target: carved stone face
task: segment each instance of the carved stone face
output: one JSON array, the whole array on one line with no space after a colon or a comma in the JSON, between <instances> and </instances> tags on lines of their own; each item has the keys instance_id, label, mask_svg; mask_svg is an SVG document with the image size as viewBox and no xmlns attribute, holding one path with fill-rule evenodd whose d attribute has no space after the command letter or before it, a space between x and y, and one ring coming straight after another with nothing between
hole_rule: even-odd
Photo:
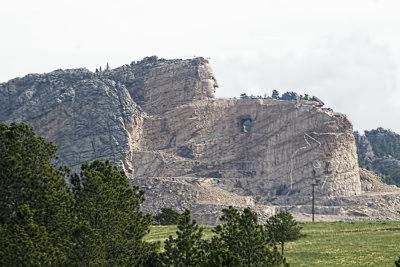
<instances>
[{"instance_id":1,"label":"carved stone face","mask_svg":"<svg viewBox=\"0 0 400 267\"><path fill-rule=\"evenodd\" d=\"M201 89L204 95L205 95L210 98L214 98L215 96L215 88L219 86L217 82L214 74L210 65L206 63L206 64L203 65L199 67L199 74L201 81Z\"/></svg>"},{"instance_id":2,"label":"carved stone face","mask_svg":"<svg viewBox=\"0 0 400 267\"><path fill-rule=\"evenodd\" d=\"M212 79L205 79L207 80L202 80L202 91L205 92L205 95L210 98L214 98L215 96L215 81Z\"/></svg>"}]
</instances>

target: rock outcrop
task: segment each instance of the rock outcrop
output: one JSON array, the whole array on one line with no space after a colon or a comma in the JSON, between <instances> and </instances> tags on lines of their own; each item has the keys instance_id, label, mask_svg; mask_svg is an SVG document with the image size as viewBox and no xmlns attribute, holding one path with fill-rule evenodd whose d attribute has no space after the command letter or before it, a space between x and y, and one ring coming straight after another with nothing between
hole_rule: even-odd
<instances>
[{"instance_id":1,"label":"rock outcrop","mask_svg":"<svg viewBox=\"0 0 400 267\"><path fill-rule=\"evenodd\" d=\"M60 162L78 171L80 163L98 158L110 160L125 170L132 181L146 190L146 201L143 209L156 214L161 207L167 206L179 209L190 208L195 218L202 224L216 224L221 208L231 205L238 207L250 206L257 211L263 220L280 208L291 209L299 215L309 214L313 187L322 214L354 216L337 208L346 199L358 199L362 194L356 148L351 124L345 115L322 108L320 102L304 100L286 101L271 99L215 99L214 95L217 82L207 60L200 58L185 60L167 60L151 57L115 69L94 73L85 69L57 70L48 74L31 74L0 85L0 122L23 121L34 126L36 132L57 144Z\"/></svg>"},{"instance_id":2,"label":"rock outcrop","mask_svg":"<svg viewBox=\"0 0 400 267\"><path fill-rule=\"evenodd\" d=\"M14 79L5 84L0 84L0 118L2 122L10 123L14 121L27 123L32 125L38 135L42 135L57 145L61 164L66 165L77 171L81 163L98 158L103 160L108 159L130 171L132 170L130 158L134 149L138 148L137 144L140 138L140 123L142 115L142 110L131 98L128 89L114 81L93 73L85 69L77 69L75 70L57 70L48 74L31 74L19 79Z\"/></svg>"}]
</instances>

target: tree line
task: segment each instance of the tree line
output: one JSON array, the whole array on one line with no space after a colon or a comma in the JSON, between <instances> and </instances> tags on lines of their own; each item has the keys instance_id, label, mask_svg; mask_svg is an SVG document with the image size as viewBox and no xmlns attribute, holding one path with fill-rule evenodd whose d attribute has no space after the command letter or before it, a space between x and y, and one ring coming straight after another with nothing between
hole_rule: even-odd
<instances>
[{"instance_id":1,"label":"tree line","mask_svg":"<svg viewBox=\"0 0 400 267\"><path fill-rule=\"evenodd\" d=\"M231 207L222 210L221 224L213 228L214 235L211 240L204 240L202 236L203 228L191 219L190 211L186 210L181 214L164 209L156 218L159 223L177 223L177 237L170 236L164 243L164 247L160 250L160 243L144 242L145 235L149 233L154 218L149 214L145 214L139 209L144 200L144 191L135 186L130 186L126 174L108 161L103 162L99 160L82 164L80 174L74 174L65 166L57 168L54 163L56 159L56 146L35 135L33 128L25 124L12 123L12 125L0 124L0 266L202 266L289 266L284 257L284 246L286 242L299 238L301 228L289 213L283 212L269 218L265 225L259 224L257 214L248 207L241 211Z\"/></svg>"},{"instance_id":2,"label":"tree line","mask_svg":"<svg viewBox=\"0 0 400 267\"><path fill-rule=\"evenodd\" d=\"M159 217L165 217L166 209L156 219L164 223L172 222L178 224L177 238L169 237L161 253L159 243L145 242L143 238L149 232L154 218L149 214L145 214L139 209L144 200L144 191L135 186L130 186L126 174L108 161L103 162L99 160L82 164L80 174L74 174L65 166L57 168L54 163L56 159L56 146L35 135L33 128L24 123L10 125L0 124L0 266L287 266L285 259L278 250L273 236L265 226L258 224L257 215L248 208L241 212L232 207L224 210L220 221L225 223L214 228L214 239L207 241L202 239L203 228L190 218L189 209L164 221Z\"/></svg>"},{"instance_id":3,"label":"tree line","mask_svg":"<svg viewBox=\"0 0 400 267\"><path fill-rule=\"evenodd\" d=\"M320 99L315 96L311 96L307 94L301 95L297 94L296 92L288 91L280 95L279 91L274 89L272 92L271 96L266 95L268 94L253 96L255 95L248 95L245 93L240 94L239 98L242 99L267 99L286 100L290 101L299 100L303 100L314 101L318 102L322 105L324 105L324 103Z\"/></svg>"},{"instance_id":4,"label":"tree line","mask_svg":"<svg viewBox=\"0 0 400 267\"><path fill-rule=\"evenodd\" d=\"M144 200L144 192L135 186L131 187L125 174L109 162L94 161L82 165L80 174L72 174L67 167L56 168L53 163L56 158L56 147L51 143L46 142L43 137L37 137L31 127L23 123L19 124L14 123L9 126L0 123L0 266L140 266L145 261L148 254L156 249L156 244L144 242L143 238L149 231L152 220L151 215L142 213L139 206Z\"/></svg>"}]
</instances>

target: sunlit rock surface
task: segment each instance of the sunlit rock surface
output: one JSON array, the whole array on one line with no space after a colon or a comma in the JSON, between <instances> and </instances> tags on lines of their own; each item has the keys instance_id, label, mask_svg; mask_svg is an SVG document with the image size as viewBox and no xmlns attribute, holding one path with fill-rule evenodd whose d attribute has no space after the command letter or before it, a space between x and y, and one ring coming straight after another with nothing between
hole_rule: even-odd
<instances>
[{"instance_id":1,"label":"sunlit rock surface","mask_svg":"<svg viewBox=\"0 0 400 267\"><path fill-rule=\"evenodd\" d=\"M238 207L253 207L263 219L281 209L291 210L301 220L310 218L313 184L315 198L320 215L338 216L363 219L358 210L352 206L353 213L347 211L342 199L361 199L364 194L361 185L352 125L345 115L323 108L320 102L303 100L285 101L270 99L215 99L214 94L218 85L208 61L202 58L186 60L168 60L151 57L114 69L93 73L85 69L59 70L46 74L32 74L0 84L0 118L2 122L22 121L34 126L36 133L55 143L58 147L59 163L70 166L74 171L79 171L80 164L97 158L110 160L125 170L133 184L137 184L146 190L146 201L142 209L156 214L161 207L189 208L200 224L215 224L222 208L231 205ZM394 203L400 203L399 198L394 194ZM383 216L397 216L395 212Z\"/></svg>"}]
</instances>

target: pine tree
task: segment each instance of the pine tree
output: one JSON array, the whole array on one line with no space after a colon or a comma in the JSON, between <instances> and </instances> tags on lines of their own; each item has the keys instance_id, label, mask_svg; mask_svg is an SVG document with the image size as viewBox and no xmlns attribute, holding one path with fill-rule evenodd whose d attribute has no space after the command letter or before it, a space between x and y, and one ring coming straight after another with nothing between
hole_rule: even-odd
<instances>
[{"instance_id":1,"label":"pine tree","mask_svg":"<svg viewBox=\"0 0 400 267\"><path fill-rule=\"evenodd\" d=\"M299 98L299 95L297 93L293 92L286 92L279 98L282 100L287 100L291 101L300 99Z\"/></svg>"},{"instance_id":2,"label":"pine tree","mask_svg":"<svg viewBox=\"0 0 400 267\"><path fill-rule=\"evenodd\" d=\"M241 243L237 240L240 240L241 228L240 220L241 216L238 210L230 206L229 208L221 210L223 214L219 220L226 223L225 224L216 226L213 232L217 234L224 245L228 250L234 254L239 254L241 247Z\"/></svg>"},{"instance_id":3,"label":"pine tree","mask_svg":"<svg viewBox=\"0 0 400 267\"><path fill-rule=\"evenodd\" d=\"M72 238L74 245L67 262L67 266L105 266L107 262L106 258L105 247L99 230L93 229L87 221L83 221L76 224L72 230Z\"/></svg>"},{"instance_id":4,"label":"pine tree","mask_svg":"<svg viewBox=\"0 0 400 267\"><path fill-rule=\"evenodd\" d=\"M234 254L223 246L220 239L217 237L213 237L211 242L206 243L206 256L204 261L203 266L212 266L221 267L225 266L234 267L243 267L243 262L240 256L236 254Z\"/></svg>"},{"instance_id":5,"label":"pine tree","mask_svg":"<svg viewBox=\"0 0 400 267\"><path fill-rule=\"evenodd\" d=\"M294 219L292 215L288 212L281 212L269 218L266 223L269 235L274 238L277 242L281 244L281 252L284 256L284 246L286 242L293 241L298 239L303 236L301 232L302 227L298 225L298 224Z\"/></svg>"},{"instance_id":6,"label":"pine tree","mask_svg":"<svg viewBox=\"0 0 400 267\"><path fill-rule=\"evenodd\" d=\"M88 237L95 246L95 241L99 236L102 239L96 242L98 246L95 250L96 253L102 253L103 246L107 265L114 266L136 266L141 264L155 249L155 245L150 244L143 241L143 237L148 233L152 222L152 218L150 214L143 214L140 209L140 205L144 200L144 191L139 190L137 186L130 187L129 182L124 172L119 170L108 161L104 162L96 160L90 164L86 163L82 165L80 177L76 175L72 177L73 190L76 200L76 216L81 224L86 225L82 234L90 233ZM85 238L78 235L78 239Z\"/></svg>"},{"instance_id":7,"label":"pine tree","mask_svg":"<svg viewBox=\"0 0 400 267\"><path fill-rule=\"evenodd\" d=\"M64 255L59 256L59 260L64 259L70 248L71 211L73 206L73 198L65 181L68 171L67 167L56 171L55 165L50 163L56 159L56 147L51 143L46 142L42 137L37 137L34 132L33 128L23 123L18 124L12 123L9 127L5 124L0 124L0 223L4 229L21 229L22 225L18 228L16 224L24 222L16 219L17 214L21 211L21 207L26 207L30 210L32 218L32 225L35 225L47 233L49 239L52 245L55 249L59 249Z\"/></svg>"},{"instance_id":8,"label":"pine tree","mask_svg":"<svg viewBox=\"0 0 400 267\"><path fill-rule=\"evenodd\" d=\"M191 220L190 215L190 211L186 209L181 215L179 219L178 230L176 239L169 235L169 239L165 241L165 247L164 245L165 252L163 252L161 256L164 266L183 266L187 267L192 266L201 266L204 261L204 252L202 240L201 240L203 228L202 228L197 225L195 220Z\"/></svg>"},{"instance_id":9,"label":"pine tree","mask_svg":"<svg viewBox=\"0 0 400 267\"><path fill-rule=\"evenodd\" d=\"M174 225L178 224L180 215L179 212L175 211L174 209L168 208L161 208L161 213L160 213L154 217L156 223L162 225Z\"/></svg>"},{"instance_id":10,"label":"pine tree","mask_svg":"<svg viewBox=\"0 0 400 267\"><path fill-rule=\"evenodd\" d=\"M272 99L280 99L279 92L278 91L274 89L272 92L272 97L271 95Z\"/></svg>"},{"instance_id":11,"label":"pine tree","mask_svg":"<svg viewBox=\"0 0 400 267\"><path fill-rule=\"evenodd\" d=\"M238 255L242 260L244 266L286 266L286 261L279 253L276 248L275 243L272 238L270 239L263 225L258 224L257 213L252 212L250 208L244 209L243 214L239 213L236 209L231 206L227 209L222 209L223 215L220 220L226 223L216 227L214 231L220 240L220 247L225 248L234 255Z\"/></svg>"},{"instance_id":12,"label":"pine tree","mask_svg":"<svg viewBox=\"0 0 400 267\"><path fill-rule=\"evenodd\" d=\"M0 224L0 266L54 266L58 265L65 260L65 256L58 248L53 245L45 227L37 225L34 221L33 217L33 213L30 209L28 204L23 204L18 207L18 211L12 219L14 223Z\"/></svg>"}]
</instances>

